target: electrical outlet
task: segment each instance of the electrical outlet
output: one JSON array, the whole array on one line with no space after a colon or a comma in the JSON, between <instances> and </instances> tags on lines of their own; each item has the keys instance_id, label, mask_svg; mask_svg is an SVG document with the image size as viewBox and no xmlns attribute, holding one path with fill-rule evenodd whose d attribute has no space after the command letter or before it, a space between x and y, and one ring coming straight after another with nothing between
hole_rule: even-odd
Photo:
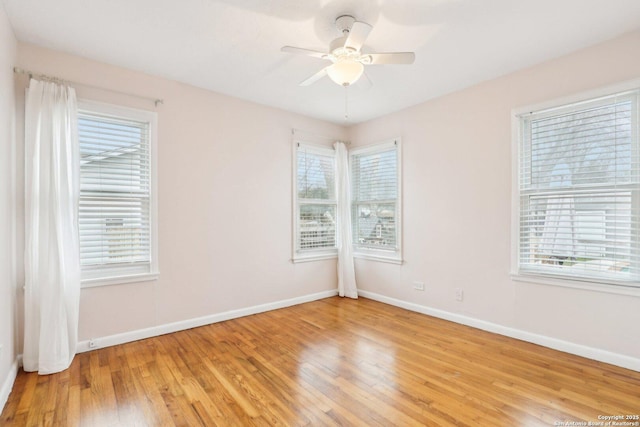
<instances>
[{"instance_id":1,"label":"electrical outlet","mask_svg":"<svg viewBox=\"0 0 640 427\"><path fill-rule=\"evenodd\" d=\"M88 346L91 350L91 348L95 348L97 347L97 343L95 339L90 339L88 342Z\"/></svg>"},{"instance_id":2,"label":"electrical outlet","mask_svg":"<svg viewBox=\"0 0 640 427\"><path fill-rule=\"evenodd\" d=\"M413 288L416 290L424 291L425 290L425 286L424 282L416 281L414 281L413 284Z\"/></svg>"},{"instance_id":3,"label":"electrical outlet","mask_svg":"<svg viewBox=\"0 0 640 427\"><path fill-rule=\"evenodd\" d=\"M455 291L455 297L457 301L463 301L464 293L463 289L459 288L456 288Z\"/></svg>"}]
</instances>

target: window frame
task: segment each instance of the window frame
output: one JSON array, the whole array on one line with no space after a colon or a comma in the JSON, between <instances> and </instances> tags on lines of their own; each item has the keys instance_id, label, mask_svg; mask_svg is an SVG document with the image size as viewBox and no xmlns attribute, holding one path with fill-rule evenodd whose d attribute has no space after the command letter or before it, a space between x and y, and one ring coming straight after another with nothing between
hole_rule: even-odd
<instances>
[{"instance_id":1,"label":"window frame","mask_svg":"<svg viewBox=\"0 0 640 427\"><path fill-rule=\"evenodd\" d=\"M300 206L306 204L321 204L334 205L337 213L337 196L334 189L335 199L329 199L327 203L306 202L301 202L298 196L298 150L303 147L312 151L316 151L322 155L329 155L333 157L334 167L334 184L336 176L336 153L333 147L326 146L312 143L299 139L294 138L292 146L292 209L293 226L292 235L292 252L291 261L294 263L316 261L337 258L338 254L337 243L337 234L341 225L338 222L337 214L335 219L336 227L336 244L333 248L303 249L299 248L300 236L300 221L299 214Z\"/></svg>"},{"instance_id":2,"label":"window frame","mask_svg":"<svg viewBox=\"0 0 640 427\"><path fill-rule=\"evenodd\" d=\"M148 272L140 273L125 267L119 269L115 268L96 272L92 274L84 272L81 265L81 287L85 288L157 280L159 276L158 243L158 231L157 172L157 130L158 124L157 113L153 111L132 108L85 99L78 99L78 112L86 112L128 120L147 122L149 127L149 228L149 247L150 259Z\"/></svg>"},{"instance_id":3,"label":"window frame","mask_svg":"<svg viewBox=\"0 0 640 427\"><path fill-rule=\"evenodd\" d=\"M359 147L349 150L349 169L351 185L351 197L352 197L350 209L352 213L355 206L358 202L353 188L354 182L354 169L353 167L354 157L363 154L373 154L377 152L388 151L389 148L395 148L396 152L396 168L397 196L395 201L396 237L396 250L380 249L362 246L352 240L354 258L397 264L403 264L403 246L402 231L403 227L402 214L402 147L401 137L384 140L380 142ZM355 223L352 226L355 236Z\"/></svg>"},{"instance_id":4,"label":"window frame","mask_svg":"<svg viewBox=\"0 0 640 427\"><path fill-rule=\"evenodd\" d=\"M512 109L511 116L512 161L511 234L511 268L510 275L513 281L570 288L625 295L640 296L640 282L630 282L580 276L561 276L542 271L537 272L530 269L522 269L520 265L520 225L521 205L520 173L524 131L522 116L532 113L540 112L552 115L554 109L562 110L570 106L578 107L580 103L591 104L596 102L600 99L640 89L640 78L618 84L582 92L532 105ZM636 134L636 149L640 148L639 135ZM638 133L640 123L636 122L635 129ZM640 120L637 115L635 120Z\"/></svg>"}]
</instances>

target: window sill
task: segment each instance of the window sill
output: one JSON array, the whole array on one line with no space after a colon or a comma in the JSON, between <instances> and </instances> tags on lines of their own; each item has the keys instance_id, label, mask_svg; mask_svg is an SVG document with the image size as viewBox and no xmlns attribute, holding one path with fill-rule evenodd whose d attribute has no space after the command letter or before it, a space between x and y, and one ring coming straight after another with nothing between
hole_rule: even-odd
<instances>
[{"instance_id":1,"label":"window sill","mask_svg":"<svg viewBox=\"0 0 640 427\"><path fill-rule=\"evenodd\" d=\"M402 258L394 256L387 256L378 254L370 253L354 253L354 258L367 260L374 261L389 263L393 264L402 265L404 262Z\"/></svg>"},{"instance_id":2,"label":"window sill","mask_svg":"<svg viewBox=\"0 0 640 427\"><path fill-rule=\"evenodd\" d=\"M579 280L563 279L556 277L522 273L511 273L511 277L513 281L539 284L577 289L588 290L598 292L632 296L640 297L640 287L637 287L615 283L583 281Z\"/></svg>"},{"instance_id":3,"label":"window sill","mask_svg":"<svg viewBox=\"0 0 640 427\"><path fill-rule=\"evenodd\" d=\"M81 288L86 288L104 286L132 283L152 281L157 280L159 276L159 273L145 273L141 274L104 278L99 278L85 279L81 281Z\"/></svg>"},{"instance_id":4,"label":"window sill","mask_svg":"<svg viewBox=\"0 0 640 427\"><path fill-rule=\"evenodd\" d=\"M318 261L332 259L337 259L338 255L337 253L322 253L324 254L306 255L298 255L293 257L290 261L293 263L300 263Z\"/></svg>"}]
</instances>

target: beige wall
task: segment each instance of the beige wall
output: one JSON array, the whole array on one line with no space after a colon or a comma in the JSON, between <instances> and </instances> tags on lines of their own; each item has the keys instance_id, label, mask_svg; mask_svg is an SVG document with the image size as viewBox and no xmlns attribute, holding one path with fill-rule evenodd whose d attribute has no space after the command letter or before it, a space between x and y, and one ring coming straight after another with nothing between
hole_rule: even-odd
<instances>
[{"instance_id":1,"label":"beige wall","mask_svg":"<svg viewBox=\"0 0 640 427\"><path fill-rule=\"evenodd\" d=\"M12 67L15 60L16 50L16 41L1 2L0 3L0 345L2 349L0 353L0 409L3 403L2 398L3 387L17 355L17 350L14 345L15 339L15 322L16 310L15 305L16 285L13 241L14 203L13 175L15 168L13 159L14 149L13 140L15 99Z\"/></svg>"},{"instance_id":2,"label":"beige wall","mask_svg":"<svg viewBox=\"0 0 640 427\"><path fill-rule=\"evenodd\" d=\"M155 108L152 102L76 85L78 97L157 111L159 127L158 131L159 245L160 279L152 282L86 288L82 290L79 335L80 340L111 335L336 289L335 260L297 264L291 264L291 178L292 128L343 138L346 129L298 115L236 99L175 82L21 43L18 50L18 66L82 83L104 87L127 93L163 98L165 104ZM28 82L24 76L17 79L20 93Z\"/></svg>"},{"instance_id":3,"label":"beige wall","mask_svg":"<svg viewBox=\"0 0 640 427\"><path fill-rule=\"evenodd\" d=\"M512 160L511 109L517 108L640 77L640 31L416 106L351 128L350 137L355 146L398 136L403 141L404 249L405 264L401 266L357 260L357 277L360 288L374 293L548 337L562 340L640 359L640 297L636 297L512 281L510 277L511 231L511 164ZM457 286L464 289L464 302L455 302L454 291ZM423 292L413 290L412 281L425 281L427 290Z\"/></svg>"},{"instance_id":4,"label":"beige wall","mask_svg":"<svg viewBox=\"0 0 640 427\"><path fill-rule=\"evenodd\" d=\"M511 109L638 77L640 73L640 33L636 33L348 129L166 80L25 44L19 44L17 66L71 80L166 100L157 109L148 101L77 85L79 97L157 111L159 116L159 202L160 280L151 282L82 289L80 340L101 337L335 289L335 260L291 264L291 127L352 140L356 146L399 136L403 139L404 229L404 266L357 260L358 285L366 291L548 337L640 358L638 298L519 282L510 280L511 156ZM18 115L22 110L22 94L28 80L24 76L17 79ZM457 303L453 297L456 286L465 290L465 301ZM413 291L413 280L425 281L426 292ZM22 165L21 148L17 152L16 165ZM18 225L18 243L23 232Z\"/></svg>"}]
</instances>

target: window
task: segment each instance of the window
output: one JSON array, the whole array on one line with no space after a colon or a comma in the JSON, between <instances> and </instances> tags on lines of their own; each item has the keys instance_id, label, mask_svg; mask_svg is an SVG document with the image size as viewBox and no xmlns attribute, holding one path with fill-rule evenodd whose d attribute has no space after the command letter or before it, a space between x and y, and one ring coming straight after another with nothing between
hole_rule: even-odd
<instances>
[{"instance_id":1,"label":"window","mask_svg":"<svg viewBox=\"0 0 640 427\"><path fill-rule=\"evenodd\" d=\"M295 243L293 261L300 261L333 257L337 254L336 241L336 199L335 176L336 162L334 149L296 142L295 149L294 188L295 188L294 227Z\"/></svg>"},{"instance_id":2,"label":"window","mask_svg":"<svg viewBox=\"0 0 640 427\"><path fill-rule=\"evenodd\" d=\"M519 200L518 261L518 273L637 287L640 283L640 232L638 212L640 200L640 175L638 127L638 91L634 90L568 105L533 112L518 116L520 131L518 196Z\"/></svg>"},{"instance_id":3,"label":"window","mask_svg":"<svg viewBox=\"0 0 640 427\"><path fill-rule=\"evenodd\" d=\"M384 143L352 150L350 154L350 160L352 191L352 224L354 252L356 256L401 263L400 220L400 164L399 139Z\"/></svg>"},{"instance_id":4,"label":"window","mask_svg":"<svg viewBox=\"0 0 640 427\"><path fill-rule=\"evenodd\" d=\"M155 153L156 113L134 110L95 103L81 102L78 114L78 131L80 150L80 190L79 213L80 255L83 285L88 286L101 284L120 283L153 279L157 273L155 185L153 161Z\"/></svg>"}]
</instances>

